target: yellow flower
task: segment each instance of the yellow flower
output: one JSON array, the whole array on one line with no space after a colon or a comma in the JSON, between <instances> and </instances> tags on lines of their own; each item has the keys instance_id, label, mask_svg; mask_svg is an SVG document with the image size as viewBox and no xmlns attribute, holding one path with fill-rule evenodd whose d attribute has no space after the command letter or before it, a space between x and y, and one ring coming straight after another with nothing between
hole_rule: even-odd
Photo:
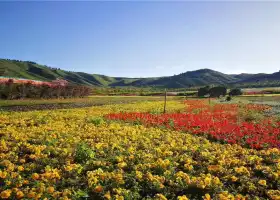
<instances>
[{"instance_id":1,"label":"yellow flower","mask_svg":"<svg viewBox=\"0 0 280 200\"><path fill-rule=\"evenodd\" d=\"M141 180L143 176L142 172L138 171L136 171L136 178L140 180Z\"/></svg>"},{"instance_id":2,"label":"yellow flower","mask_svg":"<svg viewBox=\"0 0 280 200\"><path fill-rule=\"evenodd\" d=\"M269 197L273 200L280 200L280 190L268 190L267 194L268 194Z\"/></svg>"},{"instance_id":3,"label":"yellow flower","mask_svg":"<svg viewBox=\"0 0 280 200\"><path fill-rule=\"evenodd\" d=\"M34 173L32 175L32 179L37 180L38 180L40 176L38 175L40 174Z\"/></svg>"},{"instance_id":4,"label":"yellow flower","mask_svg":"<svg viewBox=\"0 0 280 200\"><path fill-rule=\"evenodd\" d=\"M42 195L42 193L41 195L40 193L36 195L35 198L36 199L40 199Z\"/></svg>"},{"instance_id":5,"label":"yellow flower","mask_svg":"<svg viewBox=\"0 0 280 200\"><path fill-rule=\"evenodd\" d=\"M259 180L258 183L263 186L266 186L266 180Z\"/></svg>"},{"instance_id":6,"label":"yellow flower","mask_svg":"<svg viewBox=\"0 0 280 200\"><path fill-rule=\"evenodd\" d=\"M29 156L29 158L34 160L36 157L36 155L32 154Z\"/></svg>"},{"instance_id":7,"label":"yellow flower","mask_svg":"<svg viewBox=\"0 0 280 200\"><path fill-rule=\"evenodd\" d=\"M6 185L8 186L11 185L11 181L6 181Z\"/></svg>"},{"instance_id":8,"label":"yellow flower","mask_svg":"<svg viewBox=\"0 0 280 200\"><path fill-rule=\"evenodd\" d=\"M207 193L207 195L206 193L203 199L206 200L211 200L211 196Z\"/></svg>"},{"instance_id":9,"label":"yellow flower","mask_svg":"<svg viewBox=\"0 0 280 200\"><path fill-rule=\"evenodd\" d=\"M216 176L213 180L214 184L217 185L221 185L220 179L217 177Z\"/></svg>"},{"instance_id":10,"label":"yellow flower","mask_svg":"<svg viewBox=\"0 0 280 200\"><path fill-rule=\"evenodd\" d=\"M69 171L68 172L73 170L73 167L69 165L68 164L65 168L65 171Z\"/></svg>"},{"instance_id":11,"label":"yellow flower","mask_svg":"<svg viewBox=\"0 0 280 200\"><path fill-rule=\"evenodd\" d=\"M211 183L211 178L210 177L206 177L204 180L204 182L206 185L210 185Z\"/></svg>"},{"instance_id":12,"label":"yellow flower","mask_svg":"<svg viewBox=\"0 0 280 200\"><path fill-rule=\"evenodd\" d=\"M0 170L0 178L5 179L7 176L7 172L4 171L4 172Z\"/></svg>"},{"instance_id":13,"label":"yellow flower","mask_svg":"<svg viewBox=\"0 0 280 200\"><path fill-rule=\"evenodd\" d=\"M120 195L115 195L115 199L118 200L124 200L124 197Z\"/></svg>"},{"instance_id":14,"label":"yellow flower","mask_svg":"<svg viewBox=\"0 0 280 200\"><path fill-rule=\"evenodd\" d=\"M16 198L19 199L23 198L24 197L24 193L21 191L17 191L16 194Z\"/></svg>"},{"instance_id":15,"label":"yellow flower","mask_svg":"<svg viewBox=\"0 0 280 200\"><path fill-rule=\"evenodd\" d=\"M107 192L106 193L104 196L105 199L110 200L111 198L110 192L109 191Z\"/></svg>"},{"instance_id":16,"label":"yellow flower","mask_svg":"<svg viewBox=\"0 0 280 200\"><path fill-rule=\"evenodd\" d=\"M178 196L177 199L180 200L190 200L184 195L182 196Z\"/></svg>"},{"instance_id":17,"label":"yellow flower","mask_svg":"<svg viewBox=\"0 0 280 200\"><path fill-rule=\"evenodd\" d=\"M239 179L235 176L232 176L231 179L234 183L235 182Z\"/></svg>"},{"instance_id":18,"label":"yellow flower","mask_svg":"<svg viewBox=\"0 0 280 200\"><path fill-rule=\"evenodd\" d=\"M24 169L24 167L22 166L18 166L18 171L23 171Z\"/></svg>"},{"instance_id":19,"label":"yellow flower","mask_svg":"<svg viewBox=\"0 0 280 200\"><path fill-rule=\"evenodd\" d=\"M124 162L121 162L117 164L118 168L123 168L127 166L128 165Z\"/></svg>"},{"instance_id":20,"label":"yellow flower","mask_svg":"<svg viewBox=\"0 0 280 200\"><path fill-rule=\"evenodd\" d=\"M12 192L16 193L20 190L19 189L15 187L15 188L12 189Z\"/></svg>"},{"instance_id":21,"label":"yellow flower","mask_svg":"<svg viewBox=\"0 0 280 200\"><path fill-rule=\"evenodd\" d=\"M155 197L160 200L167 200L167 198L162 194L156 194Z\"/></svg>"},{"instance_id":22,"label":"yellow flower","mask_svg":"<svg viewBox=\"0 0 280 200\"><path fill-rule=\"evenodd\" d=\"M55 188L51 186L47 188L47 192L51 194L55 191Z\"/></svg>"},{"instance_id":23,"label":"yellow flower","mask_svg":"<svg viewBox=\"0 0 280 200\"><path fill-rule=\"evenodd\" d=\"M8 190L10 189L6 190L5 190L0 193L0 197L3 199L7 199L11 196L12 190Z\"/></svg>"}]
</instances>

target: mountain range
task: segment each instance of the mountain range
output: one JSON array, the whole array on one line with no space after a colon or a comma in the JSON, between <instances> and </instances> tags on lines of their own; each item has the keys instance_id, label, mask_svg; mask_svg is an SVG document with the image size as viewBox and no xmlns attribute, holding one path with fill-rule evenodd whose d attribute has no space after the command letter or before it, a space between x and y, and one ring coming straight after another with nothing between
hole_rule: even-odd
<instances>
[{"instance_id":1,"label":"mountain range","mask_svg":"<svg viewBox=\"0 0 280 200\"><path fill-rule=\"evenodd\" d=\"M174 88L197 87L199 86L212 85L259 86L280 86L280 71L270 74L261 73L255 74L226 74L209 69L203 69L192 71L187 71L187 72L172 76L149 78L136 78L114 77L96 74L92 74L81 72L73 72L38 64L30 61L25 61L5 59L0 59L0 76L45 81L50 81L58 79L63 79L75 84L91 86L112 87L126 86L131 87L151 87Z\"/></svg>"}]
</instances>

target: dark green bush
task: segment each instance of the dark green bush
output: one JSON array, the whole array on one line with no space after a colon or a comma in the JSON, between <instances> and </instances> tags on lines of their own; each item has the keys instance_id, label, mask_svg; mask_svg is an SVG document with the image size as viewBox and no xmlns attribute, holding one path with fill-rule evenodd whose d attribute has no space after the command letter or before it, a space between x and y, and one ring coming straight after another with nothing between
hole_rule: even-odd
<instances>
[{"instance_id":1,"label":"dark green bush","mask_svg":"<svg viewBox=\"0 0 280 200\"><path fill-rule=\"evenodd\" d=\"M227 92L227 91L226 87L220 86L216 86L218 87L214 87L209 90L210 97L216 97L225 96Z\"/></svg>"},{"instance_id":2,"label":"dark green bush","mask_svg":"<svg viewBox=\"0 0 280 200\"><path fill-rule=\"evenodd\" d=\"M226 101L231 101L232 99L232 97L231 96L227 96L226 99Z\"/></svg>"},{"instance_id":3,"label":"dark green bush","mask_svg":"<svg viewBox=\"0 0 280 200\"><path fill-rule=\"evenodd\" d=\"M235 96L242 95L242 93L241 89L237 88L233 88L235 89L231 89L229 93L230 96Z\"/></svg>"},{"instance_id":4,"label":"dark green bush","mask_svg":"<svg viewBox=\"0 0 280 200\"><path fill-rule=\"evenodd\" d=\"M211 87L207 86L205 87L199 88L198 92L198 96L200 97L204 97L204 96L209 94L210 88Z\"/></svg>"}]
</instances>

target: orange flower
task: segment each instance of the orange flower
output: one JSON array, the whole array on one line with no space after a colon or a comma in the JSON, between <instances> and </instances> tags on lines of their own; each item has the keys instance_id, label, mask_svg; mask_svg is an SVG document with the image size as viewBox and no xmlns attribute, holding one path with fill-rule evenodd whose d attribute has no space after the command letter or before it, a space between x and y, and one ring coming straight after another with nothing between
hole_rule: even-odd
<instances>
[{"instance_id":1,"label":"orange flower","mask_svg":"<svg viewBox=\"0 0 280 200\"><path fill-rule=\"evenodd\" d=\"M97 193L99 193L103 191L103 187L100 185L99 185L95 187L94 191Z\"/></svg>"},{"instance_id":2,"label":"orange flower","mask_svg":"<svg viewBox=\"0 0 280 200\"><path fill-rule=\"evenodd\" d=\"M50 186L52 187L48 187L47 189L47 192L51 194L52 193L55 191L54 187Z\"/></svg>"},{"instance_id":3,"label":"orange flower","mask_svg":"<svg viewBox=\"0 0 280 200\"><path fill-rule=\"evenodd\" d=\"M10 190L5 190L0 193L0 197L3 199L8 199L11 195L12 191Z\"/></svg>"},{"instance_id":4,"label":"orange flower","mask_svg":"<svg viewBox=\"0 0 280 200\"><path fill-rule=\"evenodd\" d=\"M33 172L32 177L34 180L38 180L40 176L38 175L40 174L34 173Z\"/></svg>"},{"instance_id":5,"label":"orange flower","mask_svg":"<svg viewBox=\"0 0 280 200\"><path fill-rule=\"evenodd\" d=\"M29 198L35 198L36 194L35 192L31 191L27 194L28 199Z\"/></svg>"}]
</instances>

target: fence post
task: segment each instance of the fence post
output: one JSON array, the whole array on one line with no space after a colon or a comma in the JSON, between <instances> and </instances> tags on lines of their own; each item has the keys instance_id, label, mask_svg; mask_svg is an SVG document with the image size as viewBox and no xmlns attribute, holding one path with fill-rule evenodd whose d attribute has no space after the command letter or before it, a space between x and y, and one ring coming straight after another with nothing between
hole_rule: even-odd
<instances>
[{"instance_id":1,"label":"fence post","mask_svg":"<svg viewBox=\"0 0 280 200\"><path fill-rule=\"evenodd\" d=\"M164 109L163 113L166 113L166 106L167 96L167 92L165 88L165 92L164 105Z\"/></svg>"}]
</instances>

